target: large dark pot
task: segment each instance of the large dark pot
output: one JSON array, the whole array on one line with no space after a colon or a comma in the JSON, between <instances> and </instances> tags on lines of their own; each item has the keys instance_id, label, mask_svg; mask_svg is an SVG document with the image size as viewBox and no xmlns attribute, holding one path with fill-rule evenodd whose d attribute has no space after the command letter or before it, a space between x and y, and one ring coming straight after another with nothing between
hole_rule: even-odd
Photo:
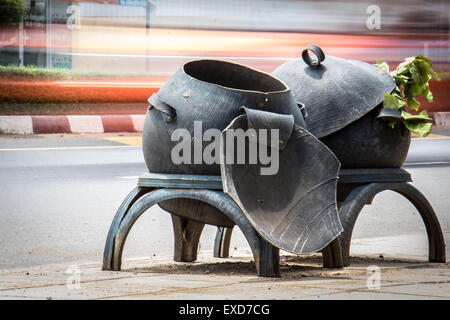
<instances>
[{"instance_id":1,"label":"large dark pot","mask_svg":"<svg viewBox=\"0 0 450 320\"><path fill-rule=\"evenodd\" d=\"M143 149L145 161L150 172L159 173L177 173L215 175L220 175L220 163L207 164L202 163L173 164L171 157L171 150L179 141L171 141L172 134L176 129L185 128L193 138L194 134L194 121L201 121L203 132L211 128L222 130L230 124L232 120L240 114L240 108L244 106L284 114L293 114L296 123L303 127L305 126L302 114L290 91L286 85L272 76L241 65L215 60L200 60L187 63L174 74L157 93L149 99L150 105L145 120L143 132ZM195 221L219 226L232 227L233 223L227 218L218 209L200 201L188 199L175 199L159 202L160 207L169 212ZM210 142L204 142L200 145L202 152ZM192 157L195 151L192 145L191 153Z\"/></svg>"},{"instance_id":2,"label":"large dark pot","mask_svg":"<svg viewBox=\"0 0 450 320\"><path fill-rule=\"evenodd\" d=\"M386 121L377 117L381 108L381 105L358 120L348 125L342 129L334 133L319 139L330 148L340 161L342 168L397 168L402 166L407 156L410 144L411 136L410 131L405 127L403 123L399 123L393 128L389 127Z\"/></svg>"},{"instance_id":3,"label":"large dark pot","mask_svg":"<svg viewBox=\"0 0 450 320\"><path fill-rule=\"evenodd\" d=\"M395 83L391 76L375 66L359 61L343 59L330 56L325 56L319 47L312 45L303 51L302 58L289 61L275 70L273 74L289 86L297 101L304 104L306 112L305 119L307 130L324 142L336 155L340 161L343 168L360 168L401 167L406 158L410 143L410 133L403 124L401 118L395 128L391 128L380 116L384 94L390 93L395 88ZM310 51L317 57L314 61L309 55ZM388 116L392 118L392 112L386 112Z\"/></svg>"},{"instance_id":4,"label":"large dark pot","mask_svg":"<svg viewBox=\"0 0 450 320\"><path fill-rule=\"evenodd\" d=\"M143 147L144 157L149 170L155 173L174 173L220 175L220 163L207 164L203 163L194 163L194 153L199 151L194 149L194 142L191 150L192 162L188 163L174 164L171 158L171 151L180 141L171 141L172 133L177 129L184 128L194 138L194 121L201 121L202 131L212 128L223 130L233 119L239 115L239 111L242 106L283 114L293 114L295 123L304 128L305 125L301 111L289 89L283 82L268 74L240 65L228 62L213 60L199 60L187 63L176 72L164 85L158 92L149 99L150 105L145 120L143 132ZM211 141L200 141L200 153L204 150Z\"/></svg>"}]
</instances>

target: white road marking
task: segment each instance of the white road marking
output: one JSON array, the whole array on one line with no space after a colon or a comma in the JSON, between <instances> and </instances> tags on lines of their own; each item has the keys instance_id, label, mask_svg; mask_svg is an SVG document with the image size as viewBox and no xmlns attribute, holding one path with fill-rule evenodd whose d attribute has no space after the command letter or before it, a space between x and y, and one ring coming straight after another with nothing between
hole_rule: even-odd
<instances>
[{"instance_id":1,"label":"white road marking","mask_svg":"<svg viewBox=\"0 0 450 320\"><path fill-rule=\"evenodd\" d=\"M6 148L0 149L0 152L13 151L36 151L57 150L74 150L95 149L104 149L125 148L140 148L137 146L130 146L126 145L128 146L99 146L69 147L43 147L21 148Z\"/></svg>"},{"instance_id":2,"label":"white road marking","mask_svg":"<svg viewBox=\"0 0 450 320\"><path fill-rule=\"evenodd\" d=\"M120 179L129 179L136 180L140 177L138 176L116 176L113 178Z\"/></svg>"},{"instance_id":3,"label":"white road marking","mask_svg":"<svg viewBox=\"0 0 450 320\"><path fill-rule=\"evenodd\" d=\"M406 162L405 161L404 166L411 166L434 165L441 165L450 164L450 162L448 161L432 161L428 162Z\"/></svg>"}]
</instances>

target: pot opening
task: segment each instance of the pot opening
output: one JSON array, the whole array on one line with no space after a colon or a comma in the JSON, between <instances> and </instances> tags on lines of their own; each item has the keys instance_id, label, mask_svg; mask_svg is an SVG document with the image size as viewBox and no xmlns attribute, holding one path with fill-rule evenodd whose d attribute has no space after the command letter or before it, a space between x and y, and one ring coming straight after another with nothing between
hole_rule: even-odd
<instances>
[{"instance_id":1,"label":"pot opening","mask_svg":"<svg viewBox=\"0 0 450 320\"><path fill-rule=\"evenodd\" d=\"M184 66L184 70L186 74L199 80L234 89L265 92L284 91L288 89L282 82L269 75L247 67L229 62L212 60L200 60L187 63Z\"/></svg>"}]
</instances>

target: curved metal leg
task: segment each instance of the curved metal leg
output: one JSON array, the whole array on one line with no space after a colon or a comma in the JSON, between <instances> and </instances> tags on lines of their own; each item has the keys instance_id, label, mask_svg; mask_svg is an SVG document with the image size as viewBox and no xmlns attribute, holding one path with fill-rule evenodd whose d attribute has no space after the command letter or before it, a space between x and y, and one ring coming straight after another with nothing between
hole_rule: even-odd
<instances>
[{"instance_id":1,"label":"curved metal leg","mask_svg":"<svg viewBox=\"0 0 450 320\"><path fill-rule=\"evenodd\" d=\"M323 268L340 268L344 266L342 257L341 250L338 239L337 238L321 251L323 259ZM233 228L219 227L216 233L214 249L214 257L223 258L227 258L229 255L229 250L231 237ZM278 251L278 261L279 259L279 249ZM277 254L275 252L274 256Z\"/></svg>"},{"instance_id":2,"label":"curved metal leg","mask_svg":"<svg viewBox=\"0 0 450 320\"><path fill-rule=\"evenodd\" d=\"M106 241L105 246L103 258L103 270L113 270L111 265L114 249L114 238L116 234L120 224L127 213L129 209L135 202L138 199L144 194L149 192L153 190L153 188L148 188L136 187L131 191L123 201L117 211L114 217L109 230Z\"/></svg>"},{"instance_id":3,"label":"curved metal leg","mask_svg":"<svg viewBox=\"0 0 450 320\"><path fill-rule=\"evenodd\" d=\"M259 270L259 275L269 277L277 277L280 275L279 260L279 251L281 251L260 237L261 245L260 255ZM223 258L227 258L229 255L229 250L230 244L233 228L219 227L216 233L214 251L214 257Z\"/></svg>"},{"instance_id":4,"label":"curved metal leg","mask_svg":"<svg viewBox=\"0 0 450 320\"><path fill-rule=\"evenodd\" d=\"M110 265L112 270L120 270L121 266L122 255L126 239L130 230L139 217L149 208L161 201L177 198L187 198L199 200L207 203L219 209L240 228L247 240L252 250L258 275L263 276L279 276L279 272L278 259L276 264L272 258L269 263L261 264L267 259L261 260L268 255L274 256L275 249L257 234L254 229L231 198L224 193L210 190L174 189L157 189L140 196L128 210L121 221L117 229L114 227L114 241L111 259L104 265ZM270 250L266 247L270 245Z\"/></svg>"},{"instance_id":5,"label":"curved metal leg","mask_svg":"<svg viewBox=\"0 0 450 320\"><path fill-rule=\"evenodd\" d=\"M363 207L367 204L371 202L374 197L380 192L389 190L394 191L402 195L410 201L416 208L420 214L426 228L429 246L429 262L446 262L445 241L438 219L431 205L425 197L414 187L408 183L370 183L356 188L351 192L344 202L339 212L340 219L344 230L338 238L339 243L342 251L344 265L349 266L349 255L352 232L358 216Z\"/></svg>"},{"instance_id":6,"label":"curved metal leg","mask_svg":"<svg viewBox=\"0 0 450 320\"><path fill-rule=\"evenodd\" d=\"M221 258L225 258L229 257L229 250L230 244L233 228L222 227L218 227L216 234L214 246L214 257Z\"/></svg>"},{"instance_id":7,"label":"curved metal leg","mask_svg":"<svg viewBox=\"0 0 450 320\"><path fill-rule=\"evenodd\" d=\"M280 249L274 246L268 242L260 238L260 249L259 253L260 255L259 262L256 266L258 275L266 277L280 277L280 269L279 262L280 258L279 253Z\"/></svg>"},{"instance_id":8,"label":"curved metal leg","mask_svg":"<svg viewBox=\"0 0 450 320\"><path fill-rule=\"evenodd\" d=\"M336 238L326 247L321 251L322 255L323 263L323 267L326 268L340 268L344 266L344 263L341 250L341 247L339 243L339 239L337 238Z\"/></svg>"},{"instance_id":9,"label":"curved metal leg","mask_svg":"<svg viewBox=\"0 0 450 320\"><path fill-rule=\"evenodd\" d=\"M199 240L205 224L182 218L171 213L174 235L174 261L181 262L191 262L197 260L197 255Z\"/></svg>"}]
</instances>

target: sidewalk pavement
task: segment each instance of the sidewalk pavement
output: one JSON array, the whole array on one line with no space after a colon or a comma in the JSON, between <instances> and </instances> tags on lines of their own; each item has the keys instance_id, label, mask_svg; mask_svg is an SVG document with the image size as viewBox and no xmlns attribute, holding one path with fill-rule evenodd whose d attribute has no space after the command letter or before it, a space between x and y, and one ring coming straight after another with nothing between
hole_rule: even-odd
<instances>
[{"instance_id":1,"label":"sidewalk pavement","mask_svg":"<svg viewBox=\"0 0 450 320\"><path fill-rule=\"evenodd\" d=\"M99 133L122 132L142 132L145 116L144 114L140 114L120 115L116 114L114 115L21 115L23 116L15 115L0 115L0 133L30 134L63 133ZM436 112L430 113L434 120L434 130L445 129L450 129L450 112Z\"/></svg>"},{"instance_id":2,"label":"sidewalk pavement","mask_svg":"<svg viewBox=\"0 0 450 320\"><path fill-rule=\"evenodd\" d=\"M351 266L338 269L326 269L321 266L321 254L298 257L282 252L280 259L281 271L281 278L264 278L256 276L254 264L249 250L241 249L231 251L230 259L212 258L212 252L201 251L197 261L193 263L177 263L167 256L140 258L125 258L121 272L101 271L101 262L46 265L0 271L0 299L108 299L217 300L249 300L334 299L338 300L361 299L450 299L450 263L427 263L427 242L424 233L384 238L358 239L352 242L352 253ZM447 242L450 237L449 232L445 232Z\"/></svg>"}]
</instances>

